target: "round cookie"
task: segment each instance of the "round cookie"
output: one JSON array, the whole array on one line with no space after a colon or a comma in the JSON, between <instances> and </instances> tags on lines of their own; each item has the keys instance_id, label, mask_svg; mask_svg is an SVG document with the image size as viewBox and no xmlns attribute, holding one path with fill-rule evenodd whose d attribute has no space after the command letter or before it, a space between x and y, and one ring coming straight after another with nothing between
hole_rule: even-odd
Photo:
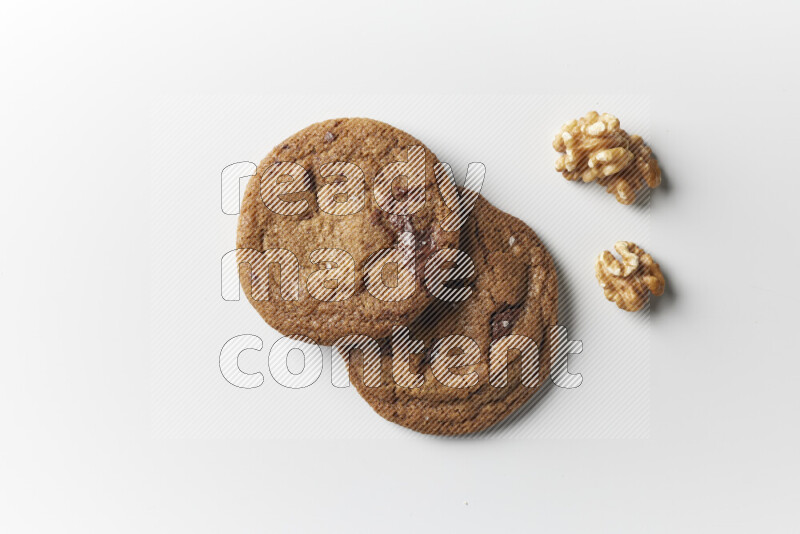
<instances>
[{"instance_id":1,"label":"round cookie","mask_svg":"<svg viewBox=\"0 0 800 534\"><path fill-rule=\"evenodd\" d=\"M420 387L405 387L393 379L392 346L389 339L380 340L380 356L373 357L372 364L380 361L380 369L368 366L363 347L337 346L337 350L348 359L350 380L360 394L378 414L388 420L422 433L452 435L481 431L503 420L520 407L549 379L550 367L549 329L557 323L557 276L552 258L534 232L522 221L494 207L479 196L471 215L461 230L460 249L470 255L475 267L475 275L465 283L473 291L465 301L456 303L437 301L408 326L410 339L424 342L424 352L408 358L398 369L408 368L425 379ZM525 338L503 337L508 335L524 336L535 342L538 349L538 371L529 350L523 357L523 344L515 346L521 350L508 350L512 338L519 342ZM453 363L453 372L463 377L472 374L478 378L473 385L465 379L441 374L450 366L446 357ZM463 345L446 341L454 335L467 337L476 342L478 353L468 341ZM497 343L497 355L506 354L507 368L501 358L489 358L490 345ZM475 359L458 361L458 354L470 354ZM413 382L401 372L397 376L408 385ZM445 343L435 352L434 345L444 339Z\"/></svg>"},{"instance_id":2,"label":"round cookie","mask_svg":"<svg viewBox=\"0 0 800 534\"><path fill-rule=\"evenodd\" d=\"M363 118L327 120L307 127L276 146L262 161L246 189L237 230L238 261L251 267L239 269L241 285L250 302L266 322L286 336L308 336L318 344L329 345L342 336L355 333L378 337L389 335L393 325L404 324L416 317L434 299L422 284L425 262L436 249L457 246L460 232L443 232L441 224L448 212L435 182L434 167L438 160L418 139L385 123ZM365 284L365 275L379 251L408 244L399 235L409 231L414 238L415 276L413 292L393 301L377 290L374 297ZM374 185L383 170L383 204L396 213L405 205L409 215L392 214L380 207ZM414 173L398 171L387 175L387 168L417 161ZM377 271L386 284L399 283L398 268L393 281L391 268ZM258 269L253 264L264 250L274 255ZM424 191L411 185L424 181ZM345 256L330 249L346 250ZM291 270L294 261L299 269Z\"/></svg>"}]
</instances>

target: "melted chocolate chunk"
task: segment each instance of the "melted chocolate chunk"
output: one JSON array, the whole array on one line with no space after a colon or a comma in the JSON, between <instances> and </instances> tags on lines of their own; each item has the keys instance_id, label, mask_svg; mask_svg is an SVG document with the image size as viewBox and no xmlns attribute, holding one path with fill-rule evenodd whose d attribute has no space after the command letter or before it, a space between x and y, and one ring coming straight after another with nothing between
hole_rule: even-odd
<instances>
[{"instance_id":1,"label":"melted chocolate chunk","mask_svg":"<svg viewBox=\"0 0 800 534\"><path fill-rule=\"evenodd\" d=\"M421 231L415 228L413 215L402 215L387 213L378 208L370 214L370 224L377 225L384 221L388 224L384 227L395 236L405 232L411 232L414 238L414 254L416 275L418 279L422 280L427 262L431 255L439 249L443 231L439 225L435 224Z\"/></svg>"},{"instance_id":2,"label":"melted chocolate chunk","mask_svg":"<svg viewBox=\"0 0 800 534\"><path fill-rule=\"evenodd\" d=\"M309 183L309 188L308 190L312 192L315 198L317 194L317 178L313 170L308 170L307 175Z\"/></svg>"},{"instance_id":3,"label":"melted chocolate chunk","mask_svg":"<svg viewBox=\"0 0 800 534\"><path fill-rule=\"evenodd\" d=\"M522 309L521 305L510 305L506 303L491 315L490 320L491 336L493 341L511 333L514 325L521 315Z\"/></svg>"},{"instance_id":4,"label":"melted chocolate chunk","mask_svg":"<svg viewBox=\"0 0 800 534\"><path fill-rule=\"evenodd\" d=\"M447 289L454 290L464 289L468 287L473 287L475 282L470 283L466 280L462 278L457 278L459 279L449 280L442 283L442 286Z\"/></svg>"},{"instance_id":5,"label":"melted chocolate chunk","mask_svg":"<svg viewBox=\"0 0 800 534\"><path fill-rule=\"evenodd\" d=\"M298 215L298 220L310 220L314 215L316 210L313 202L309 199L307 209L302 213ZM306 178L308 186L308 190L312 192L315 199L316 197L317 185L315 176L313 171L309 170L307 173ZM295 197L302 195L305 196L301 191L297 193L290 194Z\"/></svg>"}]
</instances>

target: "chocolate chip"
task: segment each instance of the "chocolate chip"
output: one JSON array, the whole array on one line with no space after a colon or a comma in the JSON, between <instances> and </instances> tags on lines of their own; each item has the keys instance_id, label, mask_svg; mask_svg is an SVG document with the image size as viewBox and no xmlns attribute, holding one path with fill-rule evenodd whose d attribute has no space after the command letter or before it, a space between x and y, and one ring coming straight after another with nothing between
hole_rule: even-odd
<instances>
[{"instance_id":1,"label":"chocolate chip","mask_svg":"<svg viewBox=\"0 0 800 534\"><path fill-rule=\"evenodd\" d=\"M325 143L329 143L334 141L336 137L332 132L328 131L324 135L323 139Z\"/></svg>"},{"instance_id":2,"label":"chocolate chip","mask_svg":"<svg viewBox=\"0 0 800 534\"><path fill-rule=\"evenodd\" d=\"M317 181L313 170L307 170L307 174L309 189L313 194L315 197L317 193Z\"/></svg>"},{"instance_id":3,"label":"chocolate chip","mask_svg":"<svg viewBox=\"0 0 800 534\"><path fill-rule=\"evenodd\" d=\"M469 281L462 278L459 278L454 280L449 280L442 283L442 286L447 289L456 290L471 288L474 290L475 284L475 280Z\"/></svg>"},{"instance_id":4,"label":"chocolate chip","mask_svg":"<svg viewBox=\"0 0 800 534\"><path fill-rule=\"evenodd\" d=\"M522 309L521 305L511 305L506 303L493 313L490 318L491 337L493 341L511 333L514 325L521 315Z\"/></svg>"}]
</instances>

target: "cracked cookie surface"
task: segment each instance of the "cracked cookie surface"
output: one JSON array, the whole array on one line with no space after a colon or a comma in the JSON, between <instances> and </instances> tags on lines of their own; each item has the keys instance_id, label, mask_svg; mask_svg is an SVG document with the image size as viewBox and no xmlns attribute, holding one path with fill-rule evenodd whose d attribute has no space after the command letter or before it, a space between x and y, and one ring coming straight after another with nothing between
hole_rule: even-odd
<instances>
[{"instance_id":1,"label":"cracked cookie surface","mask_svg":"<svg viewBox=\"0 0 800 534\"><path fill-rule=\"evenodd\" d=\"M292 253L299 263L299 289L296 300L283 299L279 279L287 273L273 264L253 278L246 268L239 269L242 288L253 306L267 323L283 334L308 336L318 344L329 345L342 336L355 333L378 337L389 335L393 325L404 324L418 315L433 299L422 283L425 260L437 249L457 246L459 232L444 232L440 226L448 213L436 185L434 170L437 159L419 140L393 126L370 119L348 118L330 120L311 125L278 144L261 162L256 173L247 186L239 219L236 243L240 262L267 250L284 249ZM405 300L385 301L370 294L364 283L365 264L374 253L397 245L398 236L407 230L415 237L416 272L415 291ZM373 188L376 176L388 165L409 160L411 146L424 149L424 193L418 188L409 189L406 177L394 180L390 194L398 201L410 198L425 199L420 208L409 215L394 215L379 208ZM352 258L354 275L343 292L344 300L329 301L309 292L309 277L320 280L319 272L337 266L328 261L314 261L314 250L338 249L347 251ZM290 170L295 163L307 171L294 192L280 194L282 179L278 176L272 188L262 189L261 178L278 168ZM363 207L344 214L337 211L338 202L356 197ZM265 205L264 199L291 203L289 215L277 213ZM254 298L253 289L260 282L267 288L261 299ZM315 288L324 293L323 284L336 286L336 281L323 280ZM241 248L253 251L244 257ZM257 276L267 277L266 283Z\"/></svg>"},{"instance_id":2,"label":"cracked cookie surface","mask_svg":"<svg viewBox=\"0 0 800 534\"><path fill-rule=\"evenodd\" d=\"M351 383L376 412L389 421L428 434L455 435L481 431L505 419L532 397L549 378L550 363L549 328L557 323L557 276L552 258L532 229L518 219L492 206L483 197L479 197L474 209L461 231L460 249L470 256L475 266L474 275L463 283L471 289L471 295L464 302L452 303L436 301L407 326L411 340L424 342L424 349L410 356L402 368L417 376L417 387L403 387L415 380L396 383L393 374L392 350L399 345L386 338L380 342L379 371L372 372L363 350L336 346L339 353L349 359L349 372ZM532 379L530 360L526 360L521 349L506 351L513 336L524 336L535 342L539 350L538 376ZM508 365L505 374L501 359L489 361L490 347L497 343L498 354L506 354ZM448 361L454 363L451 374L447 374ZM463 336L456 342L448 336ZM419 375L425 380L420 386ZM404 345L413 347L413 341Z\"/></svg>"}]
</instances>

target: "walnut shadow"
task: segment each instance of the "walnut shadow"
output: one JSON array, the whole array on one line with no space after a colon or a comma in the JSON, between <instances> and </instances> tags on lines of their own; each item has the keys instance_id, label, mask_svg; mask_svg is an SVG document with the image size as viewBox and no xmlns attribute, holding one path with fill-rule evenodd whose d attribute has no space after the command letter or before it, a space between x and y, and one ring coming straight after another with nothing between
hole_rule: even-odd
<instances>
[{"instance_id":1,"label":"walnut shadow","mask_svg":"<svg viewBox=\"0 0 800 534\"><path fill-rule=\"evenodd\" d=\"M651 204L654 195L658 197L670 194L673 186L668 174L664 169L659 159L659 166L661 170L661 180L659 186L653 189L646 187L638 191L636 198L633 204L627 206L620 204L623 207L636 210L638 212L649 212L651 208Z\"/></svg>"},{"instance_id":2,"label":"walnut shadow","mask_svg":"<svg viewBox=\"0 0 800 534\"><path fill-rule=\"evenodd\" d=\"M649 301L649 313L651 319L657 316L665 313L674 306L678 298L678 293L675 289L674 283L674 279L669 273L669 271L664 269L663 265L659 264L659 266L666 282L664 286L664 291L662 295L657 297L651 295Z\"/></svg>"}]
</instances>

